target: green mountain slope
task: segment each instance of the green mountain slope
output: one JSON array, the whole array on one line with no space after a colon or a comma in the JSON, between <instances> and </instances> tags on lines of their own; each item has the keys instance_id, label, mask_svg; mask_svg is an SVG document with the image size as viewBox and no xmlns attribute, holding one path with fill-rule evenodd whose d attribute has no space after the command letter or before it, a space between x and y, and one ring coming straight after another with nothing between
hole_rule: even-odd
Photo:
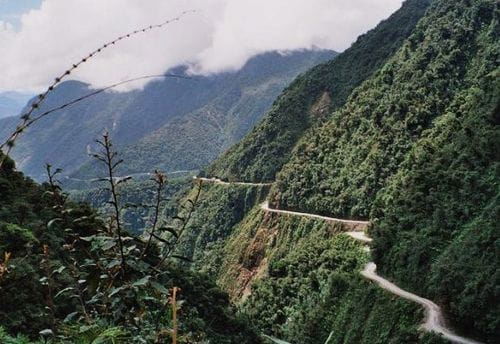
<instances>
[{"instance_id":1,"label":"green mountain slope","mask_svg":"<svg viewBox=\"0 0 500 344\"><path fill-rule=\"evenodd\" d=\"M271 181L275 179L275 175L288 160L293 147L306 130L316 123L320 123L328 117L331 111L342 106L354 88L358 86L384 64L389 57L397 50L412 31L415 25L424 13L428 5L429 0L407 0L402 8L385 21L381 22L376 28L361 36L353 45L334 60L318 66L296 79L280 96L262 122L257 126L239 143L233 147L207 169L207 174L225 177L231 180L264 181Z\"/></svg>"},{"instance_id":2,"label":"green mountain slope","mask_svg":"<svg viewBox=\"0 0 500 344\"><path fill-rule=\"evenodd\" d=\"M370 218L375 220L374 232L376 236L374 253L384 272L411 289L440 301L449 311L452 318L465 330L479 333L490 340L499 332L500 314L491 301L499 298L498 254L494 248L499 239L498 224L498 190L500 177L498 148L500 141L499 112L498 63L500 55L498 2L477 0L473 1L437 1L401 48L376 74L353 93L344 107L335 113L326 125L300 142L290 161L279 174L272 198L278 207L349 218Z\"/></svg>"},{"instance_id":3,"label":"green mountain slope","mask_svg":"<svg viewBox=\"0 0 500 344\"><path fill-rule=\"evenodd\" d=\"M201 199L190 225L177 252L193 260L192 270L204 272L216 279L218 285L227 292L243 313L263 332L293 343L324 343L332 331L331 343L447 343L434 335L420 333L418 329L423 315L421 309L413 303L396 299L363 279L359 273L369 258L362 245L341 233L347 230L343 225L297 216L285 216L263 212L260 205L268 193L269 186L227 185L204 184Z\"/></svg>"},{"instance_id":4,"label":"green mountain slope","mask_svg":"<svg viewBox=\"0 0 500 344\"><path fill-rule=\"evenodd\" d=\"M277 180L273 186L262 185L204 182L192 217L180 236L174 252L182 258L168 270L188 293L186 302L194 320L182 329L204 329L215 342L259 341L240 332L255 334L236 319L226 297L214 285L224 290L245 320L261 332L295 343L325 344L376 343L446 344L446 340L420 329L424 315L420 306L389 293L360 275L360 271L371 258L377 263L379 273L404 289L432 300L442 307L454 331L489 344L497 343L500 330L499 295L500 189L500 4L495 0L433 0L408 0L397 13L359 40L349 51L298 78L279 98L262 123L237 145L206 170L209 174L241 181ZM13 200L18 189L5 176L0 184L11 192L2 208L0 221L9 222L2 233L15 233L14 239L0 240L0 260L3 241L18 247L8 249L26 254L35 233L41 242L47 240L42 235L64 236L65 223L46 230L45 222L53 216L51 204L45 206L38 191L26 207ZM275 207L321 215L369 219L370 249L344 233L353 227L343 222L268 211L260 205L266 199ZM164 215L178 214L165 224L182 223L198 190L179 185L173 190L186 206L180 213L171 211L172 202L163 209ZM10 289L14 296L0 299L10 306L28 303L35 308L21 309L24 317L41 311L40 292L20 298ZM137 192L148 185L142 182L124 190L124 200L145 199ZM210 107L211 123L216 123L224 103L220 98ZM31 254L33 275L23 275L34 286L42 271ZM180 235L165 226L163 244ZM5 314L5 322L14 333L21 325L9 323ZM41 210L31 224L31 209ZM369 64L369 49L376 58ZM173 122L161 126L166 133ZM36 185L24 186L32 194ZM203 138L213 135L207 128ZM29 230L38 225L39 232Z\"/></svg>"},{"instance_id":5,"label":"green mountain slope","mask_svg":"<svg viewBox=\"0 0 500 344\"><path fill-rule=\"evenodd\" d=\"M239 71L206 76L192 76L188 79L168 78L151 82L143 90L124 93L105 92L49 116L32 127L14 150L13 155L21 169L30 176L42 181L44 163L48 162L63 169L67 175L74 173L89 161L88 152L95 149L95 140L105 128L110 131L114 141L126 154L125 158L130 161L129 170L123 173L149 172L159 167L165 171L196 169L211 162L217 155L247 133L262 116L285 86L299 74L317 64L332 59L336 53L326 50L304 50L283 54L271 52L255 56ZM73 81L61 84L48 98L41 110L52 108L91 92L86 84ZM5 138L13 129L16 123L13 119L0 120L0 138ZM87 166L74 176L89 177L93 165ZM186 75L186 66L169 70L171 74Z\"/></svg>"},{"instance_id":6,"label":"green mountain slope","mask_svg":"<svg viewBox=\"0 0 500 344\"><path fill-rule=\"evenodd\" d=\"M307 98L297 87L307 74L287 89L261 124L206 171L210 174L245 181L272 181L277 170L276 183L268 197L274 207L322 215L371 220L372 254L382 275L408 290L433 300L443 307L451 324L459 332L487 343L496 343L500 332L498 307L500 276L498 249L500 213L499 197L500 165L500 113L499 100L500 22L498 2L491 0L434 0L424 16L389 57L350 94L344 105L311 125L292 116L286 121L286 114L305 114L311 105L316 110L333 98L317 93L315 98ZM411 306L374 289L358 278L360 261L346 269L341 262L361 255L337 238L335 230L314 222L262 212L258 206L263 197L260 190L245 190L243 186L208 186L203 197L208 202L199 209L182 252L195 259L195 267L216 276L219 284L240 304L241 309L270 334L286 339L323 343L333 329L332 343L434 342L435 338L415 335L411 323L418 327L419 315ZM321 85L324 72L306 81L311 85ZM313 71L342 61L342 54L334 62L317 67ZM283 133L259 139L258 133ZM286 102L290 111L278 110ZM281 113L281 121L273 117ZM406 6L419 3L407 1Z\"/></svg>"}]
</instances>

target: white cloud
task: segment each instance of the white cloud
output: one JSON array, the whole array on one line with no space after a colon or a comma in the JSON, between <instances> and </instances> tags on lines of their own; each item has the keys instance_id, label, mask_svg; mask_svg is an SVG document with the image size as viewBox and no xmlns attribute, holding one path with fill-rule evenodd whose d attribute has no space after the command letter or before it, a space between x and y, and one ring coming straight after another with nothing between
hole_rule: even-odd
<instances>
[{"instance_id":1,"label":"white cloud","mask_svg":"<svg viewBox=\"0 0 500 344\"><path fill-rule=\"evenodd\" d=\"M387 17L401 5L402 0L170 0L44 0L40 9L30 11L21 17L21 28L17 32L8 24L0 22L0 90L38 90L44 87L67 67L101 44L131 30L163 21L189 9L198 9L199 13L186 15L179 21L164 28L140 35L113 46L88 63L81 66L72 77L99 86L146 74L159 74L178 64L191 63L195 72L208 73L241 67L250 56L269 50L285 50L316 47L334 49L340 51L348 47L358 35L373 27L382 19Z\"/></svg>"}]
</instances>

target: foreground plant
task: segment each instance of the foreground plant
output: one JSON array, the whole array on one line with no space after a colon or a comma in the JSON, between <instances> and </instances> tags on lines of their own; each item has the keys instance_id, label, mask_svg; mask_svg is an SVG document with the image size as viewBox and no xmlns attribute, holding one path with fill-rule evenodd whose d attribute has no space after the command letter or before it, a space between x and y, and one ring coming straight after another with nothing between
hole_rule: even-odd
<instances>
[{"instance_id":1,"label":"foreground plant","mask_svg":"<svg viewBox=\"0 0 500 344\"><path fill-rule=\"evenodd\" d=\"M121 214L124 207L121 202L120 187L131 179L130 177L117 177L117 170L123 162L114 150L109 134L105 133L98 143L102 150L93 156L106 167L106 176L100 179L109 195L109 201L112 211L108 219L89 233L78 233L72 227L89 219L87 215L71 219L68 215L74 212L59 185L56 177L60 170L53 171L47 164L48 190L44 194L52 200L55 217L48 222L47 228L64 227L67 239L63 247L63 257L55 264L49 245L44 245L41 266L45 276L39 280L45 287L45 295L50 328L43 333L64 340L74 337L74 328L89 334L88 338L102 337L105 343L107 335L118 334L111 342L118 342L118 337L131 342L164 342L165 336L172 338L173 343L183 343L188 337L179 335L178 312L181 304L177 298L179 288L173 287L171 294L168 286L175 285L171 269L171 259L186 259L175 254L175 247L190 219L198 201L199 193L183 207L182 214L174 217L170 226L160 226L165 220L161 218L161 208L164 200L162 195L167 181L166 175L156 171L153 178L156 188L152 206L153 211L151 226L146 232L147 236L134 236L126 230ZM56 304L65 304L70 311L62 316ZM7 254L0 273L5 272L8 261ZM171 304L171 312L166 311ZM66 281L63 285L60 280Z\"/></svg>"}]
</instances>

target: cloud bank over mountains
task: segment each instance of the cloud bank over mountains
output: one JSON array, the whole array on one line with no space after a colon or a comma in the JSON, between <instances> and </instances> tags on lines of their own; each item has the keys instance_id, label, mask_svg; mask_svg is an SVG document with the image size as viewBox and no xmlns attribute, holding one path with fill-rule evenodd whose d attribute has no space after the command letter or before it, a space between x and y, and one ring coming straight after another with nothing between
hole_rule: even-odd
<instances>
[{"instance_id":1,"label":"cloud bank over mountains","mask_svg":"<svg viewBox=\"0 0 500 344\"><path fill-rule=\"evenodd\" d=\"M402 0L173 0L105 0L44 0L39 9L34 9L22 15L19 31L7 22L0 22L0 91L13 90L37 91L42 89L57 75L89 52L102 44L130 31L175 17L185 10L198 10L193 14L189 14L162 29L151 31L126 40L104 51L97 57L77 70L71 78L87 82L96 87L147 74L159 74L176 65L190 63L192 73L206 74L238 69L252 56L266 51L320 48L341 51L348 47L359 34L366 32L401 6ZM142 87L138 82L127 87Z\"/></svg>"}]
</instances>

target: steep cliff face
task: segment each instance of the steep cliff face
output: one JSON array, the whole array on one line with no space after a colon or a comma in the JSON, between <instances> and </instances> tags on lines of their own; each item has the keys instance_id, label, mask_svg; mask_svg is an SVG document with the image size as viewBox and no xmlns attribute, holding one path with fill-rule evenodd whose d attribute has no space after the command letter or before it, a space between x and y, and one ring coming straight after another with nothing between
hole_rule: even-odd
<instances>
[{"instance_id":1,"label":"steep cliff face","mask_svg":"<svg viewBox=\"0 0 500 344\"><path fill-rule=\"evenodd\" d=\"M500 47L498 40L500 34L498 4L493 1L436 1L427 14L401 48L374 76L353 92L345 106L334 114L329 122L299 143L289 163L280 172L271 198L279 207L349 218L374 219L375 247L374 253L384 272L413 290L441 301L462 328L491 336L498 332L500 314L490 302L499 296L495 289L500 279L492 272L498 269L494 246L500 235L494 224L498 218L498 188L500 156L498 152L500 129L498 119L500 89L498 84Z\"/></svg>"},{"instance_id":2,"label":"steep cliff face","mask_svg":"<svg viewBox=\"0 0 500 344\"><path fill-rule=\"evenodd\" d=\"M498 241L500 160L499 79L499 4L491 0L436 1L432 2L424 17L411 27L398 46L340 100L325 88L323 75L333 75L346 52L330 63L319 66L295 81L282 95L264 121L239 144L232 148L206 171L210 174L240 181L276 181L268 197L272 206L306 213L371 221L370 234L374 239L371 253L383 274L404 288L431 299L443 306L449 319L459 331L493 344L499 331L500 317L496 303L500 283L497 246ZM418 312L406 303L394 304L385 294L370 288L357 275L366 255L342 236L316 220L295 218L291 215L272 215L262 212L255 200L253 209L233 219L222 235L215 235L195 250L207 255L196 266L212 271L218 282L263 329L283 338L323 343L333 329L333 343L432 342L440 339L417 336ZM228 211L241 200L242 191L229 202L221 201L222 186L206 190L206 196L219 211ZM407 1L400 11L425 7L428 3ZM199 214L209 227L215 224L202 206ZM390 320L379 316L378 309L399 316ZM358 40L357 44L377 33L376 29ZM365 314L360 326L353 314ZM380 27L390 27L395 14ZM322 332L314 326L321 323Z\"/></svg>"}]
</instances>

